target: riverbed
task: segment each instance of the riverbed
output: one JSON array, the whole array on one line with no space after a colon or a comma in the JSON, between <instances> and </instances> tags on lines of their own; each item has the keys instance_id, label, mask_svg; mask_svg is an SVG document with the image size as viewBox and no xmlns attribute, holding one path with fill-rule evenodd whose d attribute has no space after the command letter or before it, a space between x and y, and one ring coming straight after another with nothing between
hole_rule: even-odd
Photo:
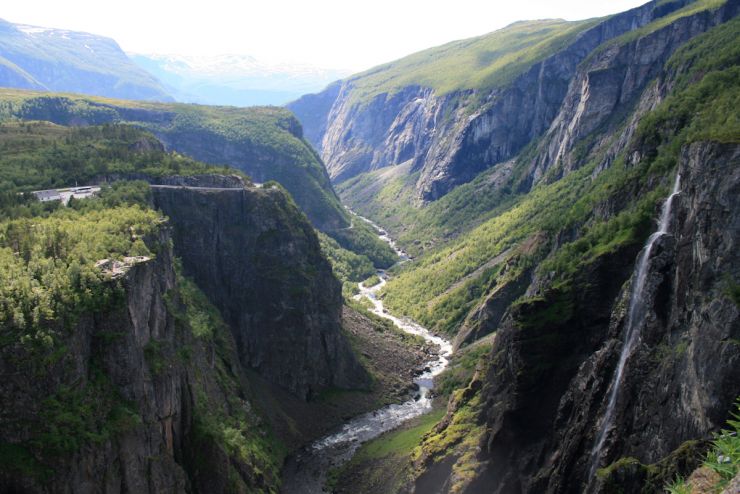
<instances>
[{"instance_id":1,"label":"riverbed","mask_svg":"<svg viewBox=\"0 0 740 494\"><path fill-rule=\"evenodd\" d=\"M409 420L432 410L432 391L435 377L447 367L452 350L451 342L433 334L425 328L406 318L398 318L388 313L377 295L388 280L388 273L383 270L378 270L379 283L371 287L359 286L360 292L355 298L368 300L372 305L369 310L375 314L391 321L400 329L408 333L420 336L427 342L438 346L439 350L434 359L426 363L423 372L413 379L419 390L404 403L389 405L353 418L331 433L315 441L288 459L283 472L283 494L320 494L326 492L323 488L329 471L349 461L361 445L385 432L392 430ZM368 222L378 231L380 239L386 242L395 250L399 257L399 263L407 262L409 258L395 243L385 230L365 218L355 215L360 220Z\"/></svg>"}]
</instances>

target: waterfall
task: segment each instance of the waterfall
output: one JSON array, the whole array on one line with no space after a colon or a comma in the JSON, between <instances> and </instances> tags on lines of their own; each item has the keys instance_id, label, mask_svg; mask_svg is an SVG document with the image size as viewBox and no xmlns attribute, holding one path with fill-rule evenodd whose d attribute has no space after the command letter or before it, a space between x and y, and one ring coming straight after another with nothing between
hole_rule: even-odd
<instances>
[{"instance_id":1,"label":"waterfall","mask_svg":"<svg viewBox=\"0 0 740 494\"><path fill-rule=\"evenodd\" d=\"M657 231L650 236L640 254L635 268L625 330L625 339L619 359L610 387L608 403L601 427L590 456L591 462L589 473L589 483L592 482L599 465L601 452L610 429L626 363L639 339L639 330L644 319L646 306L643 294L648 274L649 262L654 244L658 238L667 233L670 222L672 204L675 197L679 192L680 182L680 177L677 173L671 194L663 204Z\"/></svg>"}]
</instances>

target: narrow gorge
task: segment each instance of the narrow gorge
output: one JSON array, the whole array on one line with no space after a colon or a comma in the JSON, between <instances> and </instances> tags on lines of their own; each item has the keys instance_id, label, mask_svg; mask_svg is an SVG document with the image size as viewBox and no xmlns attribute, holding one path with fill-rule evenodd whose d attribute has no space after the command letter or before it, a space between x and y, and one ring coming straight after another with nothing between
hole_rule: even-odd
<instances>
[{"instance_id":1,"label":"narrow gorge","mask_svg":"<svg viewBox=\"0 0 740 494\"><path fill-rule=\"evenodd\" d=\"M336 81L283 107L208 106L170 101L170 86L134 64L113 40L90 34L0 21L0 95L0 494L236 493L295 494L739 494L740 485L740 0L652 0L620 13L594 4L598 17L575 15L562 4L565 19L522 20L485 34L422 50ZM430 8L405 21L409 37L424 26ZM367 19L348 6L333 13L349 23ZM254 69L250 56L232 56L241 75ZM480 5L468 14L487 20L491 7ZM297 33L264 23L293 43ZM301 23L318 23L319 5ZM295 77L319 77L306 66Z\"/></svg>"},{"instance_id":2,"label":"narrow gorge","mask_svg":"<svg viewBox=\"0 0 740 494\"><path fill-rule=\"evenodd\" d=\"M410 317L453 341L460 356L479 355L467 378L449 397L445 416L405 449L381 458L371 457L384 446L364 448L347 475L358 475L355 492L484 493L554 492L657 492L689 481L693 471L711 460L713 435L727 425L739 394L736 236L739 135L737 124L738 2L655 2L606 18L579 22L537 21L517 23L493 33L427 50L357 75L289 105L306 127L306 134L320 151L342 200L352 209L384 226L415 259L398 267L379 293L388 311ZM405 465L397 475L391 466L386 479L372 468L388 468L393 460ZM470 57L489 57L487 65L475 66ZM384 439L391 449L401 434ZM339 492L348 485L340 472Z\"/></svg>"},{"instance_id":3,"label":"narrow gorge","mask_svg":"<svg viewBox=\"0 0 740 494\"><path fill-rule=\"evenodd\" d=\"M362 444L398 427L414 418L431 411L433 398L434 378L446 369L452 350L450 342L432 333L412 321L395 317L387 312L377 294L386 282L387 274L386 270L377 270L377 284L371 286L359 285L359 292L354 298L359 301L367 300L371 305L370 311L377 316L388 320L401 330L409 334L421 337L425 343L434 346L433 359L424 363L418 374L413 380L414 393L403 403L388 405L384 407L353 418L345 423L336 431L315 441L287 461L284 471L282 491L285 494L319 494L325 491L328 473L333 469L339 468L349 461ZM406 254L395 246L395 242L375 224L364 218L355 216L356 220L370 223L380 234L380 238L388 243L395 251L402 263L408 260Z\"/></svg>"}]
</instances>

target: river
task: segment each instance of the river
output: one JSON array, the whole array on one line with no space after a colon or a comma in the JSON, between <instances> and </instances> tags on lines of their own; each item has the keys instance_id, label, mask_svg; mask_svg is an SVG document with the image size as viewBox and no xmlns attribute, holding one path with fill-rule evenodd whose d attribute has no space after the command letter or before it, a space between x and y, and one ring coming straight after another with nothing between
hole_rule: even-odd
<instances>
[{"instance_id":1,"label":"river","mask_svg":"<svg viewBox=\"0 0 740 494\"><path fill-rule=\"evenodd\" d=\"M369 310L375 314L391 321L405 332L421 336L428 342L438 345L440 349L435 359L426 363L424 372L417 376L414 380L420 390L405 403L389 405L353 418L331 433L315 441L288 459L283 472L282 494L319 494L327 492L323 489L328 471L349 461L361 445L385 432L392 430L409 420L432 410L432 392L434 377L439 374L447 367L452 350L451 342L433 334L425 328L406 318L398 318L385 311L382 301L376 296L388 280L388 273L383 270L377 270L380 281L377 285L368 288L360 285L360 292L355 298L369 300L372 306ZM407 262L409 258L396 244L386 231L366 218L355 215L355 217L372 225L379 233L379 238L389 244L399 256L399 263Z\"/></svg>"}]
</instances>

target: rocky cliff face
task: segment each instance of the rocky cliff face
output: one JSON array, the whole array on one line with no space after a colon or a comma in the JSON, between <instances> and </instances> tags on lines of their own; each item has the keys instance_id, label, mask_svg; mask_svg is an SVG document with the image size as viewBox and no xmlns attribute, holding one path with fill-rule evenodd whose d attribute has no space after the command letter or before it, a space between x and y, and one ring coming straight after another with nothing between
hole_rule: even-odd
<instances>
[{"instance_id":1,"label":"rocky cliff face","mask_svg":"<svg viewBox=\"0 0 740 494\"><path fill-rule=\"evenodd\" d=\"M232 329L242 364L257 371L266 379L282 386L303 397L309 397L327 387L362 388L369 384L368 376L355 358L341 331L342 296L340 283L334 278L330 266L321 253L317 237L285 192L276 187L219 189L154 187L154 202L171 220L174 230L175 253L182 259L185 272L201 287Z\"/></svg>"},{"instance_id":2,"label":"rocky cliff face","mask_svg":"<svg viewBox=\"0 0 740 494\"><path fill-rule=\"evenodd\" d=\"M736 2L730 2L715 11L702 11L679 19L645 36L636 36L633 41L603 47L592 54L579 66L570 83L557 115L544 136L526 174L526 188L538 182L553 168L550 180L556 179L578 168L593 148L605 148L606 158L602 166L607 167L615 156L622 152L632 137L640 118L659 104L671 90L670 85L656 86L652 91L645 91L646 87L659 76L670 56L688 40L737 15L740 5ZM624 115L633 113L625 129L621 131ZM616 142L610 141L613 134L620 134ZM601 141L593 134L601 135Z\"/></svg>"},{"instance_id":3,"label":"rocky cliff face","mask_svg":"<svg viewBox=\"0 0 740 494\"><path fill-rule=\"evenodd\" d=\"M557 116L579 64L599 45L629 31L634 30L685 6L688 0L659 5L655 2L609 18L582 32L570 43L554 54L534 64L508 84L482 94L473 90L455 92L441 96L429 88L410 86L392 94L380 94L365 104L359 104L353 96L353 80L346 80L339 90L332 86L320 97L312 96L288 105L300 117L321 112L327 107L326 100L337 91L337 96L324 122L313 117L302 121L318 142L321 136L321 153L331 177L336 182L382 167L397 165L412 159L412 170L421 172L415 186L417 195L424 200L435 200L456 186L469 181L482 171L514 156L527 144L545 132ZM641 79L649 76L649 71L641 70L636 78ZM645 67L650 67L649 55L644 61ZM657 48L653 58L659 57Z\"/></svg>"},{"instance_id":4,"label":"rocky cliff face","mask_svg":"<svg viewBox=\"0 0 740 494\"><path fill-rule=\"evenodd\" d=\"M723 425L740 391L737 337L740 326L737 295L738 261L736 254L738 165L740 149L732 95L737 94L737 33L740 2L730 1L706 10L692 3L678 15L668 3L647 5L659 21L600 44L574 64L555 110L529 138L526 147L515 148L518 136L510 133L496 149L497 125L518 129L518 115L513 112L478 128L481 149L472 147L474 133L459 141L476 163L492 162L485 155L510 145L515 157L501 177L501 165L478 174L474 183L461 187L439 201L415 209L456 219L439 205L481 215L481 221L408 265L386 286L386 306L422 317L456 318L443 329L455 333L458 348L494 332L492 353L480 360L477 375L450 398L447 416L427 435L409 458L414 482L404 487L409 491L486 493L659 492L678 475L688 475L704 454L711 435ZM393 223L429 219L380 202L405 197L400 179L372 189L366 185L383 182L380 173L350 183L345 192L364 187L379 196L372 210ZM633 271L675 174L682 177L666 233L658 236L648 257L644 288L639 290ZM634 295L645 309L633 350L620 359L628 335L628 309ZM528 249L516 273L505 269L510 253L538 236L538 249ZM484 214L470 204L483 199L481 194L507 189L512 205L494 200ZM480 103L481 113L468 114L467 130L484 121L496 104ZM510 242L501 240L508 230L519 236ZM455 168L447 165L433 174L436 178ZM526 102L517 104L537 123ZM551 206L556 213L551 218L539 214ZM465 135L447 127L443 136ZM423 276L440 274L428 284ZM426 171L416 167L421 182Z\"/></svg>"},{"instance_id":5,"label":"rocky cliff face","mask_svg":"<svg viewBox=\"0 0 740 494\"><path fill-rule=\"evenodd\" d=\"M323 137L326 131L327 119L326 117L335 101L341 86L341 82L335 82L330 85L320 93L306 95L295 101L288 104L288 106L301 122L304 127L305 136L315 149L320 150Z\"/></svg>"},{"instance_id":6,"label":"rocky cliff face","mask_svg":"<svg viewBox=\"0 0 740 494\"><path fill-rule=\"evenodd\" d=\"M219 410L225 426L234 416L245 420L244 427L259 427L247 401L249 391L239 385L242 373L229 333L220 334L210 341L197 338L179 315L184 308L171 249L170 231L166 226L148 242L157 252L157 258L129 266L115 282L121 286L121 300L106 311L83 312L74 326L63 332L58 349L43 360L23 346L3 346L0 356L0 394L2 398L0 445L3 455L3 467L0 471L0 489L4 492L59 493L102 492L246 492L247 488L273 490L276 481L267 462L242 457L227 449L206 426L209 410ZM205 460L199 456L203 451L211 451ZM229 375L221 374L220 369L229 369Z\"/></svg>"},{"instance_id":7,"label":"rocky cliff face","mask_svg":"<svg viewBox=\"0 0 740 494\"><path fill-rule=\"evenodd\" d=\"M25 331L4 319L0 359L0 492L39 493L277 492L284 450L254 404L269 402L268 397L255 398L253 370L304 400L327 388L367 388L370 377L357 360L343 333L341 289L320 249L316 233L285 191L280 186L247 188L239 176L209 176L165 177L152 190L153 203L170 218L160 220L152 213L153 233L134 238L134 226L127 227L132 242L142 241L153 255L107 259L89 268L103 271L103 289L93 283L88 287L78 264L79 291L98 294L88 302L73 300L69 317L46 312L37 323L40 333L52 335L40 342ZM283 437L300 433L291 429Z\"/></svg>"},{"instance_id":8,"label":"rocky cliff face","mask_svg":"<svg viewBox=\"0 0 740 494\"><path fill-rule=\"evenodd\" d=\"M678 170L685 185L675 208L670 231L661 238L652 256L644 298L648 311L636 350L627 362L613 420L598 466L607 465L623 457L634 457L644 464L657 463L688 441L706 437L723 424L728 409L740 391L736 339L740 331L740 312L726 285L737 277L736 241L740 223L737 212L739 146L698 143L684 149ZM485 387L487 433L481 446L487 467L465 492L564 492L601 491L611 479L589 481L592 452L606 407L606 397L623 343L625 318L631 283L622 284L626 273L620 267L636 254L625 250L605 259L590 271L581 274L580 286L590 287L574 301L573 316L557 327L548 326L540 331L526 324L528 306L514 312L499 330ZM547 291L543 303L557 303L557 292ZM642 470L630 474L644 482L648 473ZM557 332L557 344L547 336ZM657 480L652 489L659 490L663 484Z\"/></svg>"}]
</instances>

